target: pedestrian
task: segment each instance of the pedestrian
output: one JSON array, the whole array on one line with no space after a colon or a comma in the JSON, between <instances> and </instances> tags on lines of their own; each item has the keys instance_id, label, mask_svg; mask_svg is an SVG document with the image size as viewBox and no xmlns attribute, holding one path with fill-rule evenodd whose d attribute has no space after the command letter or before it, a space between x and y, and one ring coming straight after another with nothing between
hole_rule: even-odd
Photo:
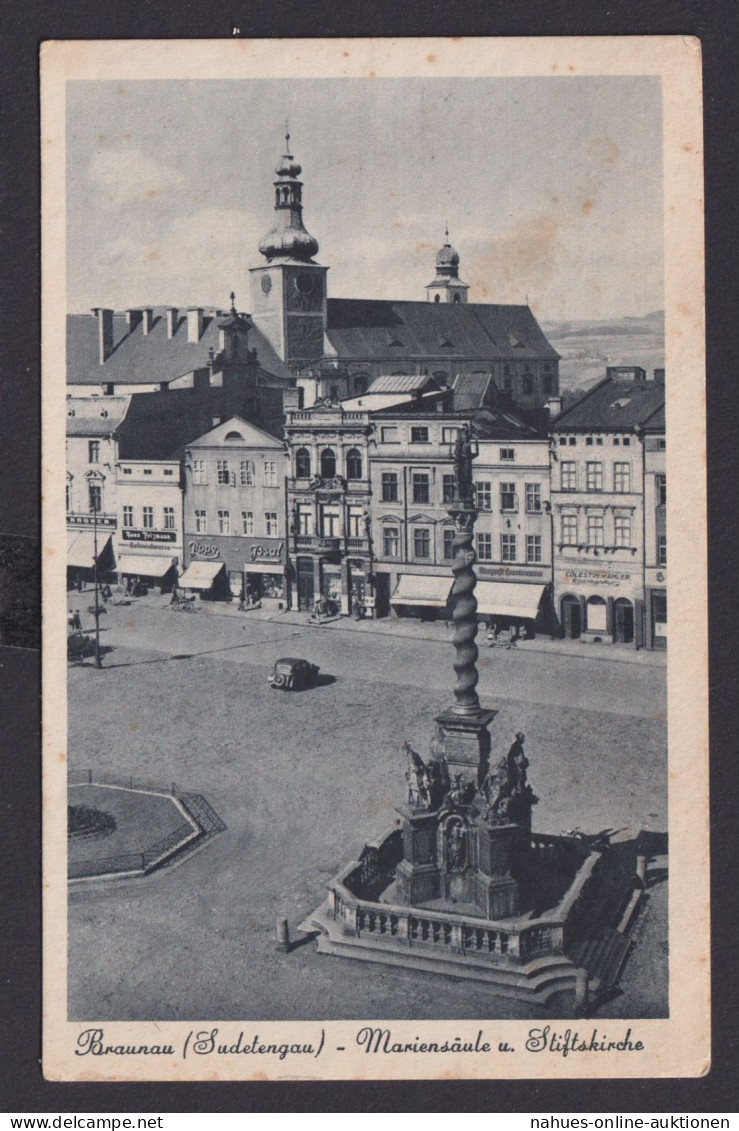
<instances>
[{"instance_id":1,"label":"pedestrian","mask_svg":"<svg viewBox=\"0 0 739 1131\"><path fill-rule=\"evenodd\" d=\"M75 609L73 615L71 619L71 627L77 631L81 631L82 626L81 624L80 609Z\"/></svg>"}]
</instances>

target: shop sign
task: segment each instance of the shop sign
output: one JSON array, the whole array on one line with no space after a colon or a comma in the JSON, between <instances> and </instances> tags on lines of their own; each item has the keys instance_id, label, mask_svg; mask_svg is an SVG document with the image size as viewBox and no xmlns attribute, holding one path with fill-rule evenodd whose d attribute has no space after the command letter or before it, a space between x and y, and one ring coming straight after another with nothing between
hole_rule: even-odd
<instances>
[{"instance_id":1,"label":"shop sign","mask_svg":"<svg viewBox=\"0 0 739 1131\"><path fill-rule=\"evenodd\" d=\"M645 572L645 582L648 587L666 587L667 583L667 572L665 567L660 568L648 568Z\"/></svg>"},{"instance_id":2,"label":"shop sign","mask_svg":"<svg viewBox=\"0 0 739 1131\"><path fill-rule=\"evenodd\" d=\"M96 524L100 528L116 526L116 517L99 513L97 515L97 523L95 523L95 517L93 514L85 515L67 515L67 526L74 526L92 527Z\"/></svg>"},{"instance_id":3,"label":"shop sign","mask_svg":"<svg viewBox=\"0 0 739 1131\"><path fill-rule=\"evenodd\" d=\"M284 545L283 541L274 544L260 543L256 543L252 545L249 551L249 562L255 562L267 561L281 564Z\"/></svg>"},{"instance_id":4,"label":"shop sign","mask_svg":"<svg viewBox=\"0 0 739 1131\"><path fill-rule=\"evenodd\" d=\"M564 572L564 577L567 582L575 584L600 585L617 587L623 582L631 582L632 576L628 572L599 569L569 569Z\"/></svg>"},{"instance_id":5,"label":"shop sign","mask_svg":"<svg viewBox=\"0 0 739 1131\"><path fill-rule=\"evenodd\" d=\"M478 564L477 572L480 577L504 579L517 579L523 581L539 581L548 579L550 575L549 571L542 568L521 568L506 566L498 566L492 567Z\"/></svg>"},{"instance_id":6,"label":"shop sign","mask_svg":"<svg viewBox=\"0 0 739 1131\"><path fill-rule=\"evenodd\" d=\"M216 559L220 558L220 550L218 546L212 543L205 542L194 540L190 540L188 547L190 556L193 557L209 559Z\"/></svg>"},{"instance_id":7,"label":"shop sign","mask_svg":"<svg viewBox=\"0 0 739 1131\"><path fill-rule=\"evenodd\" d=\"M177 535L175 531L157 531L148 529L144 530L132 529L128 528L121 531L121 537L123 541L132 542L157 543L173 543L177 541Z\"/></svg>"}]
</instances>

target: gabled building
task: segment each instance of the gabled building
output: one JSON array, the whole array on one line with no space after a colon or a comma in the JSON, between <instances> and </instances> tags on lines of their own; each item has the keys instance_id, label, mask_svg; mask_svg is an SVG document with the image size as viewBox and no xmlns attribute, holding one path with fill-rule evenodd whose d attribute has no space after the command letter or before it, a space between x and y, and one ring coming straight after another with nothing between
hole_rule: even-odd
<instances>
[{"instance_id":1,"label":"gabled building","mask_svg":"<svg viewBox=\"0 0 739 1131\"><path fill-rule=\"evenodd\" d=\"M664 502L657 476L665 473L658 453L664 450L664 370L657 370L651 380L640 367L608 367L606 377L552 422L552 500L554 531L554 591L556 611L565 637L652 647L667 628L656 629L654 617L666 615L666 594L663 608L657 578L660 538L664 536ZM654 613L645 613L647 563L655 592Z\"/></svg>"}]
</instances>

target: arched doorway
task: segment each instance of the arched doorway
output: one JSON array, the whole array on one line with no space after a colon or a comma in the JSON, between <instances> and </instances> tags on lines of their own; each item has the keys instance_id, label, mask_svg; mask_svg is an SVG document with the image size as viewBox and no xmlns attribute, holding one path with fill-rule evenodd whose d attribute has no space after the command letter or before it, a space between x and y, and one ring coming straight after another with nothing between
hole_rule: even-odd
<instances>
[{"instance_id":1,"label":"arched doorway","mask_svg":"<svg viewBox=\"0 0 739 1131\"><path fill-rule=\"evenodd\" d=\"M625 598L618 598L614 603L614 616L613 637L615 643L632 643L634 639L634 608L632 602Z\"/></svg>"},{"instance_id":2,"label":"arched doorway","mask_svg":"<svg viewBox=\"0 0 739 1131\"><path fill-rule=\"evenodd\" d=\"M582 628L581 619L581 608L579 600L576 596L570 595L566 595L562 598L561 605L561 620L564 638L577 639L580 637Z\"/></svg>"},{"instance_id":3,"label":"arched doorway","mask_svg":"<svg viewBox=\"0 0 739 1131\"><path fill-rule=\"evenodd\" d=\"M589 598L586 605L586 628L588 632L605 634L607 631L607 608L606 601L601 597L596 595Z\"/></svg>"}]
</instances>

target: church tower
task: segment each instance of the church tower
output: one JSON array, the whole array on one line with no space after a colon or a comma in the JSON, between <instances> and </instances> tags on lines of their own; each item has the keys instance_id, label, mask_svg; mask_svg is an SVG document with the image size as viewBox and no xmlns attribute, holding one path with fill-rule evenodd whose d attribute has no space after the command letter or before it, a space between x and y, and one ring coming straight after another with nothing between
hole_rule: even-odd
<instances>
[{"instance_id":1,"label":"church tower","mask_svg":"<svg viewBox=\"0 0 739 1131\"><path fill-rule=\"evenodd\" d=\"M268 339L278 354L288 366L300 367L320 360L324 353L324 335L326 324L326 281L327 269L314 261L319 249L318 243L305 229L302 216L302 195L301 168L289 151L290 134L286 132L286 152L276 166L274 224L258 247L266 262L250 270L251 282L251 304L253 321Z\"/></svg>"},{"instance_id":2,"label":"church tower","mask_svg":"<svg viewBox=\"0 0 739 1131\"><path fill-rule=\"evenodd\" d=\"M447 227L445 235L447 241L436 255L436 276L432 282L426 286L427 298L429 302L443 303L467 303L469 286L459 279L459 255L449 242L449 232Z\"/></svg>"}]
</instances>

